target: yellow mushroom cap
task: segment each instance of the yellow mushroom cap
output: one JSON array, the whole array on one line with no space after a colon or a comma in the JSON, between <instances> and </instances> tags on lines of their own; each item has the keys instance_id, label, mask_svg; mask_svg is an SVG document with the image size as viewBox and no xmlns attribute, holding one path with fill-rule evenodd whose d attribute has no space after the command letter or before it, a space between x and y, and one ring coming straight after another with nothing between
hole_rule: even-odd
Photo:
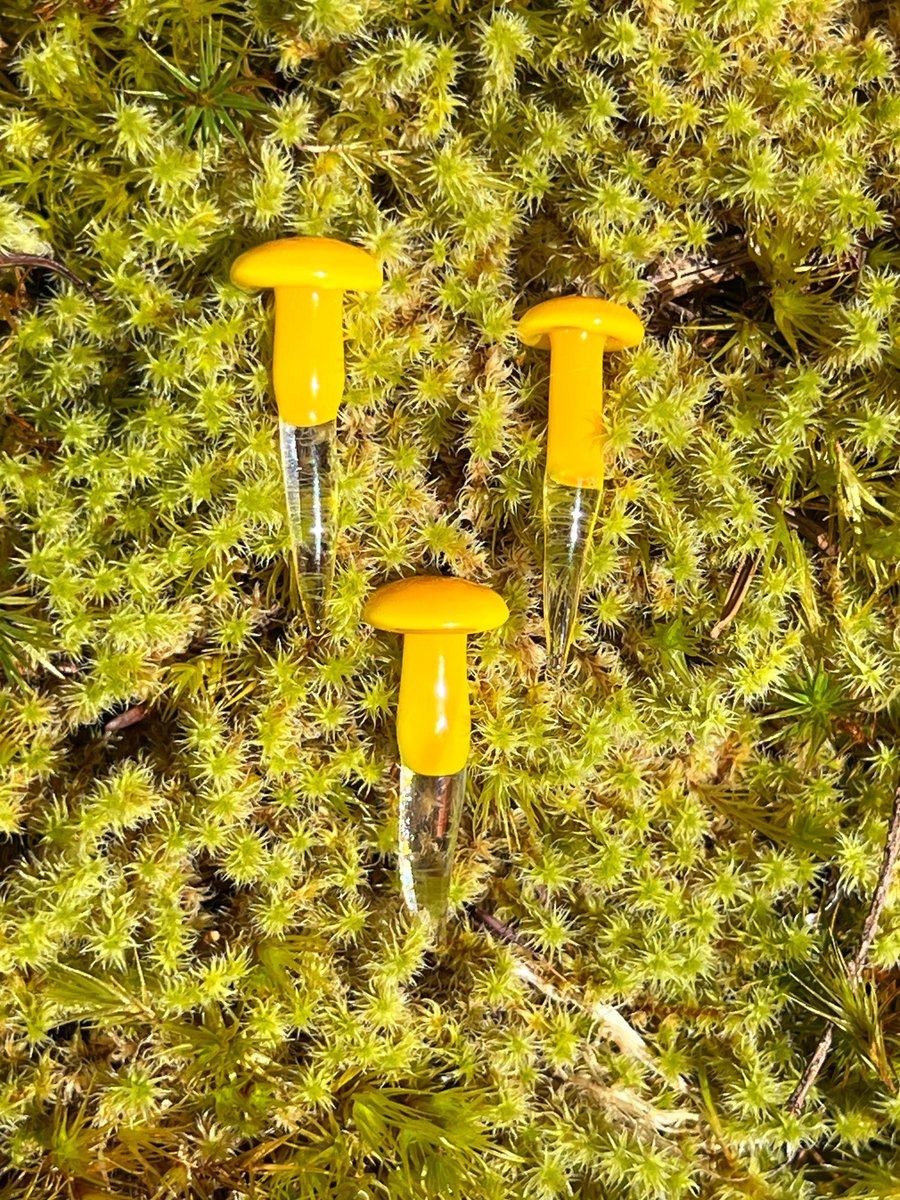
<instances>
[{"instance_id":1,"label":"yellow mushroom cap","mask_svg":"<svg viewBox=\"0 0 900 1200\"><path fill-rule=\"evenodd\" d=\"M371 254L362 248L335 239L316 237L299 237L270 241L246 251L236 259L231 268L231 282L242 288L314 287L320 289L372 291L381 286L383 280L381 268Z\"/></svg>"},{"instance_id":2,"label":"yellow mushroom cap","mask_svg":"<svg viewBox=\"0 0 900 1200\"><path fill-rule=\"evenodd\" d=\"M644 337L644 327L639 317L629 308L604 299L576 295L550 299L529 309L519 322L519 336L529 346L547 346L549 334L558 329L573 329L600 335L606 339L606 349L615 350L636 346Z\"/></svg>"},{"instance_id":3,"label":"yellow mushroom cap","mask_svg":"<svg viewBox=\"0 0 900 1200\"><path fill-rule=\"evenodd\" d=\"M437 576L417 576L382 586L367 602L363 615L366 621L377 628L395 633L429 633L454 632L469 634L495 629L504 624L509 615L507 605L497 592L488 587L457 578Z\"/></svg>"}]
</instances>

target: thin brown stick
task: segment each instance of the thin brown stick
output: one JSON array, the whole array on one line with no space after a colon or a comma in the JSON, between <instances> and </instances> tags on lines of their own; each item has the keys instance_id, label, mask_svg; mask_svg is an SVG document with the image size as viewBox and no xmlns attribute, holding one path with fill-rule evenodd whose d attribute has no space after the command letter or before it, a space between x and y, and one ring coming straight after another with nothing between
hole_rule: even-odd
<instances>
[{"instance_id":1,"label":"thin brown stick","mask_svg":"<svg viewBox=\"0 0 900 1200\"><path fill-rule=\"evenodd\" d=\"M829 556L833 557L837 555L837 547L831 543L823 527L805 515L791 508L785 508L784 513L787 524Z\"/></svg>"},{"instance_id":2,"label":"thin brown stick","mask_svg":"<svg viewBox=\"0 0 900 1200\"><path fill-rule=\"evenodd\" d=\"M881 868L869 913L864 924L860 945L848 968L852 978L857 979L864 968L871 948L877 935L878 928L886 903L893 876L900 853L900 786L895 790L893 810L886 840Z\"/></svg>"},{"instance_id":3,"label":"thin brown stick","mask_svg":"<svg viewBox=\"0 0 900 1200\"><path fill-rule=\"evenodd\" d=\"M900 852L900 787L897 787L879 875L868 914L865 921L857 951L848 963L848 974L852 982L857 982L865 968L869 952L874 942L885 906ZM799 1114L803 1108L810 1092L826 1060L832 1044L835 1026L828 1022L804 1072L787 1105L787 1111L793 1115Z\"/></svg>"},{"instance_id":4,"label":"thin brown stick","mask_svg":"<svg viewBox=\"0 0 900 1200\"><path fill-rule=\"evenodd\" d=\"M130 707L105 723L104 728L104 734L111 734L119 732L143 720L147 713L147 704L140 703Z\"/></svg>"},{"instance_id":5,"label":"thin brown stick","mask_svg":"<svg viewBox=\"0 0 900 1200\"><path fill-rule=\"evenodd\" d=\"M500 940L516 945L525 950L532 952L526 941L519 936L513 929L494 916L485 912L479 908L475 907L471 909L471 916L489 932Z\"/></svg>"},{"instance_id":6,"label":"thin brown stick","mask_svg":"<svg viewBox=\"0 0 900 1200\"><path fill-rule=\"evenodd\" d=\"M811 1089L823 1067L832 1046L834 1031L834 1026L830 1023L826 1026L812 1056L809 1060L800 1081L791 1096L787 1110L792 1115L797 1115L802 1111Z\"/></svg>"},{"instance_id":7,"label":"thin brown stick","mask_svg":"<svg viewBox=\"0 0 900 1200\"><path fill-rule=\"evenodd\" d=\"M718 638L737 616L747 596L753 579L762 561L762 552L753 557L749 555L744 557L731 583L723 608L722 616L710 632L710 637L714 640Z\"/></svg>"},{"instance_id":8,"label":"thin brown stick","mask_svg":"<svg viewBox=\"0 0 900 1200\"><path fill-rule=\"evenodd\" d=\"M469 910L473 919L493 937L515 948L516 975L553 1002L571 1006L580 1010L592 1019L596 1031L614 1043L622 1053L641 1063L657 1074L662 1074L655 1056L642 1036L614 1006L598 1001L589 1002L550 964L538 956L516 930L479 908ZM684 1081L679 1079L677 1086L682 1091L687 1090Z\"/></svg>"},{"instance_id":9,"label":"thin brown stick","mask_svg":"<svg viewBox=\"0 0 900 1200\"><path fill-rule=\"evenodd\" d=\"M44 269L61 275L80 288L93 298L98 299L98 295L91 286L68 267L48 257L26 254L0 254L0 268L12 268L19 267L27 269Z\"/></svg>"}]
</instances>

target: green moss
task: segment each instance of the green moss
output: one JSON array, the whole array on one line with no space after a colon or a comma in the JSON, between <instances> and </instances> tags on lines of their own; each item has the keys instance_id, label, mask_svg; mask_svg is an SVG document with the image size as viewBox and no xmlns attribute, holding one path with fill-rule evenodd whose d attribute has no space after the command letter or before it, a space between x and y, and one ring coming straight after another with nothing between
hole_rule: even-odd
<instances>
[{"instance_id":1,"label":"green moss","mask_svg":"<svg viewBox=\"0 0 900 1200\"><path fill-rule=\"evenodd\" d=\"M832 941L849 958L878 870L897 766L900 324L898 21L891 7L830 0L525 4L232 0L11 0L0 57L0 253L50 257L76 277L19 265L0 269L0 668L0 856L3 1196L396 1197L781 1197L894 1194L899 1167L893 1069L900 1043L895 987L900 925L892 893L865 986L852 988L833 963ZM385 288L347 302L349 388L341 419L341 540L330 636L310 641L291 592L267 357L269 306L228 284L229 263L251 243L291 233L335 235L368 246L385 265ZM368 590L391 576L438 569L492 583L510 603L510 624L472 650L475 737L449 936L437 947L402 913L395 874L397 645L359 624ZM610 360L608 492L588 575L573 668L560 687L545 680L539 606L540 494L548 361L517 343L514 321L530 301L580 288L637 304L650 330L642 348ZM801 1118L784 1107L829 1013L837 1020L834 1054ZM749 554L760 566L737 617L712 639L733 574Z\"/></svg>"}]
</instances>

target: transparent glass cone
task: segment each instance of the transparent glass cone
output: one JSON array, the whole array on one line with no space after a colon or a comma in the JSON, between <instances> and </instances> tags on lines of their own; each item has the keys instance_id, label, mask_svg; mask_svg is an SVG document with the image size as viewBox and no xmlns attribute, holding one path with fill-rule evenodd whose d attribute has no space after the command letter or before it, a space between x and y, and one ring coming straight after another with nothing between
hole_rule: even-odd
<instances>
[{"instance_id":1,"label":"transparent glass cone","mask_svg":"<svg viewBox=\"0 0 900 1200\"><path fill-rule=\"evenodd\" d=\"M333 478L336 448L336 423L332 422L316 426L295 426L282 421L280 425L280 439L289 528L300 600L311 632L320 633L325 625L325 608L331 591L334 569L334 533Z\"/></svg>"},{"instance_id":2,"label":"transparent glass cone","mask_svg":"<svg viewBox=\"0 0 900 1200\"><path fill-rule=\"evenodd\" d=\"M466 768L452 775L434 776L422 775L401 766L400 802L399 873L404 900L411 911L426 914L435 926L441 926L446 915L452 867L465 787Z\"/></svg>"},{"instance_id":3,"label":"transparent glass cone","mask_svg":"<svg viewBox=\"0 0 900 1200\"><path fill-rule=\"evenodd\" d=\"M566 665L575 630L586 556L590 547L602 495L601 489L562 485L545 473L544 486L544 549L543 598L544 618L547 642L547 668L552 672L561 672Z\"/></svg>"}]
</instances>

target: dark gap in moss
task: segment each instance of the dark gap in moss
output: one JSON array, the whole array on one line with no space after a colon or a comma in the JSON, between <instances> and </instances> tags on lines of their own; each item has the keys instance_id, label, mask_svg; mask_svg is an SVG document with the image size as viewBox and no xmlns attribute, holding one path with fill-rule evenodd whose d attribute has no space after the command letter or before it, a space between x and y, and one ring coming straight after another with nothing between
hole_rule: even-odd
<instances>
[{"instance_id":1,"label":"dark gap in moss","mask_svg":"<svg viewBox=\"0 0 900 1200\"><path fill-rule=\"evenodd\" d=\"M37 844L37 839L25 832L9 834L0 839L0 878L11 868L28 857Z\"/></svg>"},{"instance_id":2,"label":"dark gap in moss","mask_svg":"<svg viewBox=\"0 0 900 1200\"><path fill-rule=\"evenodd\" d=\"M392 172L381 170L373 173L369 178L369 184L372 200L376 204L387 214L395 214L404 210L404 197Z\"/></svg>"}]
</instances>

